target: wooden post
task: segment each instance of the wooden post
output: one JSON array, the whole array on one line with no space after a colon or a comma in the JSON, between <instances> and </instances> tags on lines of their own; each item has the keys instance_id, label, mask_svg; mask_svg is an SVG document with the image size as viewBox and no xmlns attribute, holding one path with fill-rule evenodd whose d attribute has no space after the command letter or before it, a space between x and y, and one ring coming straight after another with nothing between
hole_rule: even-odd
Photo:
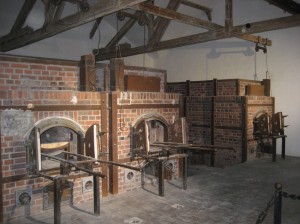
<instances>
[{"instance_id":1,"label":"wooden post","mask_svg":"<svg viewBox=\"0 0 300 224\"><path fill-rule=\"evenodd\" d=\"M102 93L101 96L101 143L101 152L106 153L108 153L108 135L109 137L108 128L109 117L108 108L108 94L106 93ZM106 179L102 179L102 195L103 197L108 196L108 178L104 178ZM100 163L101 165L101 172L108 177L108 168L106 164ZM108 155L106 154L101 155L100 153L101 157L101 159L105 161L108 161Z\"/></svg>"},{"instance_id":2,"label":"wooden post","mask_svg":"<svg viewBox=\"0 0 300 224\"><path fill-rule=\"evenodd\" d=\"M225 32L227 33L231 33L233 25L232 12L232 0L226 0L226 8L225 15L226 13L225 24Z\"/></svg>"},{"instance_id":3,"label":"wooden post","mask_svg":"<svg viewBox=\"0 0 300 224\"><path fill-rule=\"evenodd\" d=\"M247 161L248 157L248 142L247 138L248 122L248 97L245 96L241 99L243 99L242 106L242 120L243 118L242 125L243 123L242 132L242 157L241 161L242 163Z\"/></svg>"},{"instance_id":4,"label":"wooden post","mask_svg":"<svg viewBox=\"0 0 300 224\"><path fill-rule=\"evenodd\" d=\"M270 79L263 79L262 83L264 87L264 95L267 96L271 96L271 83Z\"/></svg>"},{"instance_id":5,"label":"wooden post","mask_svg":"<svg viewBox=\"0 0 300 224\"><path fill-rule=\"evenodd\" d=\"M110 98L110 106L111 110L110 117L110 132L109 130L110 138L110 149L109 156L110 161L117 162L118 162L118 112L117 101L118 93L114 92L116 93L111 93ZM114 194L118 194L118 167L116 166L110 166L109 175L109 179L110 193Z\"/></svg>"},{"instance_id":6,"label":"wooden post","mask_svg":"<svg viewBox=\"0 0 300 224\"><path fill-rule=\"evenodd\" d=\"M115 58L110 60L110 91L124 91L124 59L122 58Z\"/></svg>"},{"instance_id":7,"label":"wooden post","mask_svg":"<svg viewBox=\"0 0 300 224\"><path fill-rule=\"evenodd\" d=\"M82 91L95 91L97 90L96 85L96 75L95 62L95 58L93 54L88 54L90 55L84 55L81 57L80 66L80 88L78 88Z\"/></svg>"},{"instance_id":8,"label":"wooden post","mask_svg":"<svg viewBox=\"0 0 300 224\"><path fill-rule=\"evenodd\" d=\"M215 116L214 118L215 114L215 97L213 97L215 96L211 97L211 145L214 145L215 139L214 141L215 129Z\"/></svg>"}]
</instances>

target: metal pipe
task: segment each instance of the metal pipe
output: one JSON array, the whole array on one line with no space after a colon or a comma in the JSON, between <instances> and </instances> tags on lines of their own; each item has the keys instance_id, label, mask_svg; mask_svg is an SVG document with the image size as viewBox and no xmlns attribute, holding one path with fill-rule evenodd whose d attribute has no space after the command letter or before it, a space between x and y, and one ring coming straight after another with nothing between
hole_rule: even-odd
<instances>
[{"instance_id":1,"label":"metal pipe","mask_svg":"<svg viewBox=\"0 0 300 224\"><path fill-rule=\"evenodd\" d=\"M99 180L99 176L94 175L93 177L94 191L94 214L97 216L101 215L100 214L100 189Z\"/></svg>"},{"instance_id":2,"label":"metal pipe","mask_svg":"<svg viewBox=\"0 0 300 224\"><path fill-rule=\"evenodd\" d=\"M94 175L100 176L102 178L106 178L106 175L104 175L99 172L90 171L90 170L83 168L75 164L77 163L73 162L63 159L53 156L47 155L49 154L41 153L41 155L55 160L59 160L58 161L67 163L73 166L78 169L88 173Z\"/></svg>"},{"instance_id":3,"label":"metal pipe","mask_svg":"<svg viewBox=\"0 0 300 224\"><path fill-rule=\"evenodd\" d=\"M159 160L158 164L158 168L159 184L159 196L164 197L164 167L163 160Z\"/></svg>"},{"instance_id":4,"label":"metal pipe","mask_svg":"<svg viewBox=\"0 0 300 224\"><path fill-rule=\"evenodd\" d=\"M187 188L187 175L188 177L187 172L188 168L187 167L187 157L186 157L182 159L182 167L183 171L182 169L183 177L183 181L182 179L183 183L183 190L186 190Z\"/></svg>"},{"instance_id":5,"label":"metal pipe","mask_svg":"<svg viewBox=\"0 0 300 224\"><path fill-rule=\"evenodd\" d=\"M106 161L97 159L90 157L82 155L80 155L73 153L63 151L65 152L62 152L68 154L72 155L79 156L83 158L89 159L95 162L98 162L110 165L114 165L130 169L137 171L141 171L142 169L138 167L135 167L119 163L110 161Z\"/></svg>"},{"instance_id":6,"label":"metal pipe","mask_svg":"<svg viewBox=\"0 0 300 224\"><path fill-rule=\"evenodd\" d=\"M54 224L60 224L61 222L61 206L60 202L61 200L61 183L60 178L54 178Z\"/></svg>"},{"instance_id":7,"label":"metal pipe","mask_svg":"<svg viewBox=\"0 0 300 224\"><path fill-rule=\"evenodd\" d=\"M281 224L281 218L282 202L282 184L278 183L275 183L275 187L274 185L275 190L274 207L274 224Z\"/></svg>"}]
</instances>

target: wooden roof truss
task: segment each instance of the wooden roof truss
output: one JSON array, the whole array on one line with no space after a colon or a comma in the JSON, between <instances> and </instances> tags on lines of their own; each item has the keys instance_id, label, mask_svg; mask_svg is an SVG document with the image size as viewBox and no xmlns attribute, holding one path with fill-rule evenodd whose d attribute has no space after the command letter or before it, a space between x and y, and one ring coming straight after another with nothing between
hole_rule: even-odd
<instances>
[{"instance_id":1,"label":"wooden roof truss","mask_svg":"<svg viewBox=\"0 0 300 224\"><path fill-rule=\"evenodd\" d=\"M212 9L188 0L169 0L168 4L165 8L155 5L154 1L148 0L102 0L93 5L89 6L88 10L90 10L94 13L90 13L80 10L76 13L61 18L65 5L65 1L70 1L78 4L87 3L87 0L42 0L45 5L45 21L41 28L34 30L30 27L24 25L27 18L35 4L37 0L25 0L24 4L20 11L10 32L6 35L0 37L0 51L4 52L15 49L42 40L91 21L96 21L88 37L93 38L94 35L104 17L115 12L119 20L126 20L122 27L118 28L117 33L102 49L94 49L95 56L97 61L107 60L118 56L116 51L121 49L123 57L152 52L220 39L235 37L268 46L272 44L271 40L252 35L256 33L299 26L300 25L299 4L292 0L264 0L281 8L291 14L290 16L252 23L233 26L232 8L233 0L225 0L225 18L224 25L220 25L212 22ZM205 29L207 31L191 35L165 40L162 39L169 25L172 20L178 22ZM132 28L137 21L139 25L146 26L148 35L147 42L143 46L131 47L130 44L119 44L119 42ZM181 4L205 13L207 19L202 19L181 13L177 11Z\"/></svg>"}]
</instances>

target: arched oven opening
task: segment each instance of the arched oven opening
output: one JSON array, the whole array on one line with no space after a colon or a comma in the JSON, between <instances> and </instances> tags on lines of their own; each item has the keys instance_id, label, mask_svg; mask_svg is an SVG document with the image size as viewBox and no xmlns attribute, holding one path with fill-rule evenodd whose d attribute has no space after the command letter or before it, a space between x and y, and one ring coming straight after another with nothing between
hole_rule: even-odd
<instances>
[{"instance_id":1,"label":"arched oven opening","mask_svg":"<svg viewBox=\"0 0 300 224\"><path fill-rule=\"evenodd\" d=\"M180 153L176 147L165 147L160 144L167 144L186 143L186 131L185 118L180 118L176 120L171 124L168 124L163 118L158 115L146 115L146 116L138 120L132 128L131 133L131 159L144 160L143 168L145 176L144 177L144 183L151 183L156 182L160 174L159 167L159 162L162 158L164 168L163 175L165 179L172 179L173 174L177 171L178 175L178 158L174 158L170 155L172 155Z\"/></svg>"},{"instance_id":2,"label":"arched oven opening","mask_svg":"<svg viewBox=\"0 0 300 224\"><path fill-rule=\"evenodd\" d=\"M269 137L270 133L270 116L264 111L259 111L254 118L253 123L253 128L254 139L256 140L257 144L257 150L256 148L257 155L258 157L263 155L265 153L271 153L272 147L272 143Z\"/></svg>"},{"instance_id":3,"label":"arched oven opening","mask_svg":"<svg viewBox=\"0 0 300 224\"><path fill-rule=\"evenodd\" d=\"M83 129L73 121L68 119L58 117L54 117L39 121L31 131L27 138L26 144L27 162L27 173L30 175L37 175L39 171L47 172L48 175L57 174L60 172L60 165L59 161L47 157L41 155L45 154L59 158L64 159L72 160L72 156L67 155L62 152L64 151L79 154L84 154L84 147L83 143L84 139Z\"/></svg>"},{"instance_id":4,"label":"arched oven opening","mask_svg":"<svg viewBox=\"0 0 300 224\"><path fill-rule=\"evenodd\" d=\"M153 119L144 119L139 122L133 130L134 139L133 142L134 146L133 150L133 154L136 156L142 156L154 154L160 150L159 148L150 145L156 142L164 142L168 140L168 128L166 124L165 124L161 121Z\"/></svg>"},{"instance_id":5,"label":"arched oven opening","mask_svg":"<svg viewBox=\"0 0 300 224\"><path fill-rule=\"evenodd\" d=\"M62 151L65 151L78 154L78 140L80 137L75 131L66 127L58 126L49 129L40 134L40 148L41 152L45 154L54 156L59 158L72 160L72 156L68 156L62 153ZM41 155L41 164L42 170L47 171L58 169L60 168L60 162L52 160Z\"/></svg>"},{"instance_id":6,"label":"arched oven opening","mask_svg":"<svg viewBox=\"0 0 300 224\"><path fill-rule=\"evenodd\" d=\"M276 140L280 137L282 140L282 157L286 156L285 155L285 140L286 136L284 133L284 128L288 126L284 126L284 117L287 117L282 115L282 112L278 112L270 115L264 111L260 111L262 112L258 112L253 121L253 132L254 138L257 143L257 157L263 156L265 153L269 154L273 154L273 161L276 160Z\"/></svg>"}]
</instances>

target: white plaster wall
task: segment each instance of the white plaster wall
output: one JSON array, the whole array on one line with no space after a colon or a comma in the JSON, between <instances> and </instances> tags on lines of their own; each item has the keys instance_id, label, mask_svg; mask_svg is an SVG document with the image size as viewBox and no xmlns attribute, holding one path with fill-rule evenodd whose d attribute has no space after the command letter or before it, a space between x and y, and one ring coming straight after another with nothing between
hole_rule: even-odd
<instances>
[{"instance_id":1,"label":"white plaster wall","mask_svg":"<svg viewBox=\"0 0 300 224\"><path fill-rule=\"evenodd\" d=\"M255 53L254 48L256 44L233 38L224 40L214 41L143 55L125 58L125 64L130 65L152 67L168 70L168 81L202 80L235 78L250 79L264 79L266 74L266 55L261 52ZM269 72L272 84L272 94L276 99L276 110L288 115L285 122L290 125L286 130L288 136L287 143L287 155L300 156L300 149L298 145L298 133L300 133L300 121L299 116L300 104L298 98L300 94L300 78L299 74L300 68L300 27L258 34L273 40L273 46L268 48L268 62ZM79 60L82 55L89 54L98 46L99 36L98 30L92 41L88 37L93 22L36 43L6 53L11 54L33 56L62 59ZM233 0L234 8L234 25L238 25L287 15L281 10L261 0ZM16 4L19 0L12 0L8 1L0 1L0 36L8 33L14 21L14 14L10 12L8 6L18 11L22 4ZM225 12L224 1L216 0L201 0L201 4L211 7L213 11L213 22L223 25ZM177 23L172 23L169 30L163 38L164 40L177 36L197 33L199 29ZM103 20L100 27L100 47L104 47L107 42L116 32L113 22ZM30 25L39 27L44 22L39 20L41 11L34 11L32 21L27 21ZM187 7L181 6L179 11L186 12ZM200 12L193 10L189 14ZM205 15L201 13L201 18L205 19Z\"/></svg>"},{"instance_id":2,"label":"white plaster wall","mask_svg":"<svg viewBox=\"0 0 300 224\"><path fill-rule=\"evenodd\" d=\"M257 34L272 40L273 45L268 48L268 53L264 55L263 51L255 52L255 44L235 38L208 42L155 53L155 64L157 68L166 69L168 73L168 82L175 82L189 80L210 80L214 78L221 79L241 78L242 79L256 79L261 80L266 77L266 72L268 68L272 88L271 90L276 102L275 107L276 112L282 111L287 117L284 122L290 126L286 128L287 140L287 155L300 156L299 138L300 128L300 101L298 98L300 94L300 27L287 29ZM255 0L251 1L241 0L234 2L234 25L238 25L281 16L288 16L283 11L271 6L267 2ZM280 153L281 140L278 141L277 153ZM218 5L215 9L220 10L225 8ZM218 13L215 11L214 16Z\"/></svg>"},{"instance_id":3,"label":"white plaster wall","mask_svg":"<svg viewBox=\"0 0 300 224\"><path fill-rule=\"evenodd\" d=\"M82 55L91 54L94 49L106 47L105 46L116 33L116 27L117 21L116 16L113 14L105 17L102 21L98 29L94 35L93 39L89 39L89 34L94 24L94 21L72 29L51 37L15 50L1 53L16 55L61 59L70 60L77 60L79 61ZM17 15L23 4L24 0L14 0L4 1L0 1L0 36L8 34L15 21ZM42 27L44 22L44 5L41 1L37 1L26 21L24 26L28 25L36 30ZM128 65L144 66L153 67L154 63L153 59L148 55L140 55L126 58L125 61ZM62 17L66 14L72 14L78 11L75 5L67 2ZM125 37L119 42L122 43L126 42L134 45L130 40ZM136 37L142 41L143 41L143 37L140 38ZM121 23L120 21L119 27L121 27Z\"/></svg>"}]
</instances>

